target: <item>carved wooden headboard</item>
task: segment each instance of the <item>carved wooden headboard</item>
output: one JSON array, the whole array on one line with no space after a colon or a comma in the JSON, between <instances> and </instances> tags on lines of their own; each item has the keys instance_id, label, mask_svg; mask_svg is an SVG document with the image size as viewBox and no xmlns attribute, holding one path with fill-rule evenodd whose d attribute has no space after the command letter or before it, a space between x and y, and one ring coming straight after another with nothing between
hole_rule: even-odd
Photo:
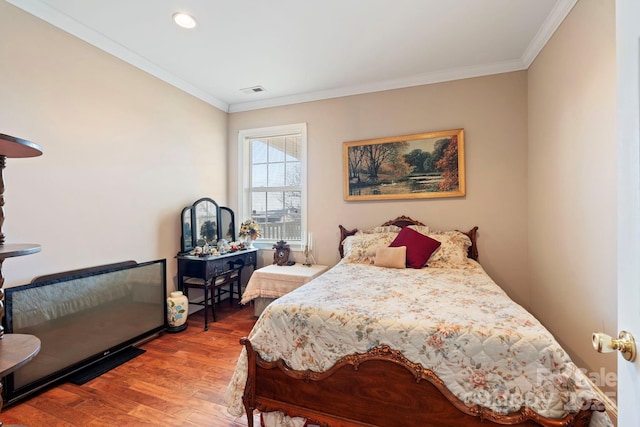
<instances>
[{"instance_id":1,"label":"carved wooden headboard","mask_svg":"<svg viewBox=\"0 0 640 427\"><path fill-rule=\"evenodd\" d=\"M382 226L394 225L403 228L410 225L417 225L424 226L425 224L406 216L400 216L392 220L385 222ZM468 251L468 257L477 261L478 257L477 243L476 240L478 227L476 226L464 233L469 237L472 243ZM338 250L342 259L344 256L344 251L343 242L346 237L354 235L358 230L357 228L350 230L347 229L341 225L339 225L340 233L341 235Z\"/></svg>"}]
</instances>

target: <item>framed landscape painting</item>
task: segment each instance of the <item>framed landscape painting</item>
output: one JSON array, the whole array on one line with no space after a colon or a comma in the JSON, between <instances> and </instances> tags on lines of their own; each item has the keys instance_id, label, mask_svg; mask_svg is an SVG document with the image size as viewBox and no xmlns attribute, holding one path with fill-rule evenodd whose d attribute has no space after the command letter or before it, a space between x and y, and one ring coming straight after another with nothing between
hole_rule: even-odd
<instances>
[{"instance_id":1,"label":"framed landscape painting","mask_svg":"<svg viewBox=\"0 0 640 427\"><path fill-rule=\"evenodd\" d=\"M455 197L465 196L464 141L464 129L451 130L347 142L343 144L344 164L344 197L347 201Z\"/></svg>"}]
</instances>

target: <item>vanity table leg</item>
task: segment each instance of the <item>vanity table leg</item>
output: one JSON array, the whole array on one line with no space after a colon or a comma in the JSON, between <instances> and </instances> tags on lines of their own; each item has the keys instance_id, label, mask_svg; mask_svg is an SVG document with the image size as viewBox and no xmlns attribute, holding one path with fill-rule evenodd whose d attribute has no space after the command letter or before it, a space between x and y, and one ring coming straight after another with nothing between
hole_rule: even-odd
<instances>
[{"instance_id":1,"label":"vanity table leg","mask_svg":"<svg viewBox=\"0 0 640 427\"><path fill-rule=\"evenodd\" d=\"M181 260L178 260L177 270L177 285L178 291L184 291L184 280L185 266L185 262Z\"/></svg>"},{"instance_id":2,"label":"vanity table leg","mask_svg":"<svg viewBox=\"0 0 640 427\"><path fill-rule=\"evenodd\" d=\"M209 282L205 280L204 287L203 286L204 294L204 330L208 332L208 313L209 295L210 291Z\"/></svg>"}]
</instances>

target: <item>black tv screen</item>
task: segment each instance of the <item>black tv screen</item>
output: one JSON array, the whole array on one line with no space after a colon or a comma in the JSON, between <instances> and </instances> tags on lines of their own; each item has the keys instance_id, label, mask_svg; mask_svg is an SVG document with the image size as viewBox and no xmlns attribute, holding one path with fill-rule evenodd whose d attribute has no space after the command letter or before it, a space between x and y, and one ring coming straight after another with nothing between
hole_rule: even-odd
<instances>
[{"instance_id":1,"label":"black tv screen","mask_svg":"<svg viewBox=\"0 0 640 427\"><path fill-rule=\"evenodd\" d=\"M5 333L35 334L41 341L41 349L37 356L28 363L5 378L4 394L5 403L9 405L43 388L123 353L134 345L159 333L167 328L166 284L166 259L141 263L132 261L46 276L26 285L5 288Z\"/></svg>"}]
</instances>

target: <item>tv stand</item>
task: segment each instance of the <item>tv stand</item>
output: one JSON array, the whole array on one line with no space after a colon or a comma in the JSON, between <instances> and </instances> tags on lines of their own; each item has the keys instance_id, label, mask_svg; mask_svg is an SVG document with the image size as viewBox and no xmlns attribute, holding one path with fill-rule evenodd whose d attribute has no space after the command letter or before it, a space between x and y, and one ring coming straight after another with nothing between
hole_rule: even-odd
<instances>
[{"instance_id":1,"label":"tv stand","mask_svg":"<svg viewBox=\"0 0 640 427\"><path fill-rule=\"evenodd\" d=\"M146 351L137 347L130 346L106 356L106 357L95 363L72 374L71 374L68 381L76 385L82 385L94 379L116 367L142 354Z\"/></svg>"}]
</instances>

